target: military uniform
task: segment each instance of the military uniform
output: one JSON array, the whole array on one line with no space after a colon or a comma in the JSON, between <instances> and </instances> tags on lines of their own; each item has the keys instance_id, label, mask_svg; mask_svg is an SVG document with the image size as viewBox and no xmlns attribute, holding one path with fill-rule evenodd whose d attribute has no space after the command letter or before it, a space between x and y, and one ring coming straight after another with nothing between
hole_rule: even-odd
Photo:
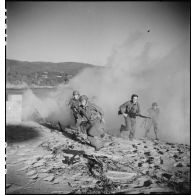
<instances>
[{"instance_id":1,"label":"military uniform","mask_svg":"<svg viewBox=\"0 0 195 195\"><path fill-rule=\"evenodd\" d=\"M121 105L119 109L122 114L125 113L129 116L125 117L124 116L125 121L125 125L126 131L129 131L129 137L130 139L134 138L135 134L136 124L136 116L134 115L139 114L140 114L140 106L138 102L134 103L132 101L129 101L125 102L125 103Z\"/></svg>"},{"instance_id":2,"label":"military uniform","mask_svg":"<svg viewBox=\"0 0 195 195\"><path fill-rule=\"evenodd\" d=\"M80 111L81 115L82 115L87 118L86 131L87 135L90 142L92 146L94 146L96 150L97 150L103 147L103 143L102 143L101 139L104 135L104 131L102 123L103 115L104 115L103 110L94 104L87 102L86 106L80 106Z\"/></svg>"},{"instance_id":3,"label":"military uniform","mask_svg":"<svg viewBox=\"0 0 195 195\"><path fill-rule=\"evenodd\" d=\"M147 111L149 115L151 118L152 119L146 119L145 126L146 131L145 133L145 137L147 137L147 135L149 132L152 126L154 128L154 132L155 132L156 139L158 139L157 133L158 135L158 128L159 130L158 125L158 121L160 112L159 108L155 109L151 108L150 107Z\"/></svg>"},{"instance_id":4,"label":"military uniform","mask_svg":"<svg viewBox=\"0 0 195 195\"><path fill-rule=\"evenodd\" d=\"M77 100L73 98L71 98L68 105L69 105L70 109L72 110L75 121L75 125L76 124L79 117L78 115L79 115L78 111L79 107L79 100Z\"/></svg>"}]
</instances>

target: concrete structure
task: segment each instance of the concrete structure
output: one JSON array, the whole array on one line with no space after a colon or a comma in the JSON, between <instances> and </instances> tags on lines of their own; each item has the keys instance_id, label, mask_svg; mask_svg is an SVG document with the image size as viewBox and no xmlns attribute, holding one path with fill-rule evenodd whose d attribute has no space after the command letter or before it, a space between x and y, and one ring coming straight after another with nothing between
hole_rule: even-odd
<instances>
[{"instance_id":1,"label":"concrete structure","mask_svg":"<svg viewBox=\"0 0 195 195\"><path fill-rule=\"evenodd\" d=\"M6 123L11 122L21 122L22 118L22 95L8 95L8 101L6 101Z\"/></svg>"}]
</instances>

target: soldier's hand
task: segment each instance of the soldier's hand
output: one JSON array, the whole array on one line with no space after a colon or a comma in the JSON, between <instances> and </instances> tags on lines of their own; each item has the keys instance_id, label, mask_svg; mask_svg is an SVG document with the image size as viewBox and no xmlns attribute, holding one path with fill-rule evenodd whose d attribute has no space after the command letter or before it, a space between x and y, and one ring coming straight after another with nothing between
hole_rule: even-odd
<instances>
[{"instance_id":1,"label":"soldier's hand","mask_svg":"<svg viewBox=\"0 0 195 195\"><path fill-rule=\"evenodd\" d=\"M105 123L105 121L103 117L101 120L102 123Z\"/></svg>"},{"instance_id":2,"label":"soldier's hand","mask_svg":"<svg viewBox=\"0 0 195 195\"><path fill-rule=\"evenodd\" d=\"M125 117L129 116L125 113L123 113L123 116Z\"/></svg>"}]
</instances>

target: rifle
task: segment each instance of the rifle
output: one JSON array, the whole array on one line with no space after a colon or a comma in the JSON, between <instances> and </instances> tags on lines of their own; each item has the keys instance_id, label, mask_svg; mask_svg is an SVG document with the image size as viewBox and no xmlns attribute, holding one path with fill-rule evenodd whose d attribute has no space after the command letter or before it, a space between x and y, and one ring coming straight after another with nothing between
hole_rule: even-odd
<instances>
[{"instance_id":1,"label":"rifle","mask_svg":"<svg viewBox=\"0 0 195 195\"><path fill-rule=\"evenodd\" d=\"M78 114L83 117L83 116L88 120L86 121L90 122L89 118L86 116L86 114L79 109L75 107L73 108L78 112L76 113L80 113Z\"/></svg>"},{"instance_id":2,"label":"rifle","mask_svg":"<svg viewBox=\"0 0 195 195\"><path fill-rule=\"evenodd\" d=\"M151 117L146 116L139 114L135 114L135 116L138 116L143 118L147 118L151 119Z\"/></svg>"},{"instance_id":3,"label":"rifle","mask_svg":"<svg viewBox=\"0 0 195 195\"><path fill-rule=\"evenodd\" d=\"M147 118L151 119L151 117L146 116L139 114L132 114L134 113L131 114L129 115L133 117L138 116L142 118ZM118 112L118 115L121 115L122 113L120 109ZM126 112L126 114L127 114L127 113Z\"/></svg>"}]
</instances>

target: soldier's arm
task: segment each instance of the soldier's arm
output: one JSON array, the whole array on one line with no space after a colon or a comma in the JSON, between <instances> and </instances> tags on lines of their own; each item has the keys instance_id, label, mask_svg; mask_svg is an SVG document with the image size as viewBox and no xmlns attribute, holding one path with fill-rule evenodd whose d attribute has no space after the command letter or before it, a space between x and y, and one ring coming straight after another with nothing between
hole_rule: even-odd
<instances>
[{"instance_id":1,"label":"soldier's arm","mask_svg":"<svg viewBox=\"0 0 195 195\"><path fill-rule=\"evenodd\" d=\"M119 109L122 114L125 113L126 109L126 106L129 105L129 101L126 102L119 107Z\"/></svg>"},{"instance_id":2,"label":"soldier's arm","mask_svg":"<svg viewBox=\"0 0 195 195\"><path fill-rule=\"evenodd\" d=\"M99 112L102 116L103 117L104 116L104 112L102 108L96 105L95 106Z\"/></svg>"},{"instance_id":3,"label":"soldier's arm","mask_svg":"<svg viewBox=\"0 0 195 195\"><path fill-rule=\"evenodd\" d=\"M72 106L72 99L70 99L68 103L68 107L71 108Z\"/></svg>"}]
</instances>

